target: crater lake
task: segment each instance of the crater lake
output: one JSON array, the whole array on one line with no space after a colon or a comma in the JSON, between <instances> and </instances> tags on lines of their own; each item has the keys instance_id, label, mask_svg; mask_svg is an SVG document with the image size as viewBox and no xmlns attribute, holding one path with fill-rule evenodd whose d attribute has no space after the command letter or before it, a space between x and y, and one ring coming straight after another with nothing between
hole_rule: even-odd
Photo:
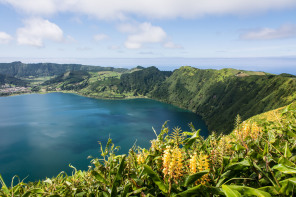
<instances>
[{"instance_id":1,"label":"crater lake","mask_svg":"<svg viewBox=\"0 0 296 197\"><path fill-rule=\"evenodd\" d=\"M11 178L15 175L19 176L21 180L25 178L25 182L41 179L50 178L64 170L69 176L73 170L68 166L70 164L81 170L87 170L90 162L87 156L100 157L100 147L98 143L99 140L104 146L110 137L115 145L120 147L119 153L128 153L129 149L135 144L144 148L150 148L150 140L157 138L151 127L153 127L159 135L159 133L164 122L168 120L168 125L171 131L175 127L181 127L183 131L190 131L188 124L192 122L196 129L201 129L201 135L207 137L208 131L206 126L201 117L189 111L171 105L148 99L112 100L103 100L84 97L75 94L57 93L50 93L48 94L31 94L7 97L0 97L0 173L7 184L11 182Z\"/></svg>"}]
</instances>

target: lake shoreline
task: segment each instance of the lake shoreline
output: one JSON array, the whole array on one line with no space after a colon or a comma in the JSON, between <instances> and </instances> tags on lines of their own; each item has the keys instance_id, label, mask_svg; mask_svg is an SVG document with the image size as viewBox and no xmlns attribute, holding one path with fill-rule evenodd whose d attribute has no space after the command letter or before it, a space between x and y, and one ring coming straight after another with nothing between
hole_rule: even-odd
<instances>
[{"instance_id":1,"label":"lake shoreline","mask_svg":"<svg viewBox=\"0 0 296 197\"><path fill-rule=\"evenodd\" d=\"M43 91L27 93L23 93L15 94L4 96L0 96L1 97L5 97L22 95L29 94L43 94L56 93L60 93L75 94L83 97L96 99L103 100L123 100L142 99L147 99L157 101L163 103L172 105L181 109L186 110L189 112L191 112L199 116L205 123L208 129L208 122L199 114L197 112L172 103L168 103L162 100L160 100L148 97L149 96L128 96L120 98L104 97L88 95L86 95L76 91L70 91L64 90L62 91ZM210 132L209 130L208 132Z\"/></svg>"}]
</instances>

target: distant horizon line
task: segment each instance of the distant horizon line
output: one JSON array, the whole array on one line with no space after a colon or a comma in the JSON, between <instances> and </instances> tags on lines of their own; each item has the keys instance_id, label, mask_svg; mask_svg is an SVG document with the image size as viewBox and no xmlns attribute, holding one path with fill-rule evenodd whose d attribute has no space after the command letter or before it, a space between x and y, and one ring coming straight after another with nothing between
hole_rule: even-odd
<instances>
[{"instance_id":1,"label":"distant horizon line","mask_svg":"<svg viewBox=\"0 0 296 197\"><path fill-rule=\"evenodd\" d=\"M41 63L72 64L79 64L93 66L111 67L118 68L133 68L137 66L149 67L150 66L155 66L161 70L174 70L179 68L182 66L190 66L203 69L215 69L232 68L241 70L260 71L276 74L285 73L296 74L296 56L285 56L281 57L236 57L232 58L228 57L220 57L212 58L208 57L200 58L178 57L151 57L143 58L145 57L135 58L108 58L110 57L102 58L35 58L13 57L0 57L0 63L8 63L20 61L20 62L28 64Z\"/></svg>"}]
</instances>

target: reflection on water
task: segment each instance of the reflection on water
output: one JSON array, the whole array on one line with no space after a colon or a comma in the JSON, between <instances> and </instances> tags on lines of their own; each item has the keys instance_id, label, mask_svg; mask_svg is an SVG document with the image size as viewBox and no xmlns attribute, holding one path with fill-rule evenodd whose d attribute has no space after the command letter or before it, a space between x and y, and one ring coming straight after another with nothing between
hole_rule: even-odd
<instances>
[{"instance_id":1,"label":"reflection on water","mask_svg":"<svg viewBox=\"0 0 296 197\"><path fill-rule=\"evenodd\" d=\"M60 171L65 171L70 174L72 170L68 167L70 163L77 168L86 170L89 164L88 155L99 157L99 151L98 140L105 144L110 135L115 145L121 147L119 153L127 153L129 149L136 141L138 145L146 148L150 146L150 140L156 137L151 128L154 127L158 133L162 125L167 120L169 120L169 127L181 126L183 130L188 130L188 123L192 122L196 127L202 129L201 135L207 136L207 130L205 124L197 115L170 105L147 99L119 100L100 100L78 96L73 94L53 93L49 94L34 94L0 98L0 171L6 182L10 182L12 176L17 174L22 179L29 175L26 181L31 181L57 175Z\"/></svg>"}]
</instances>

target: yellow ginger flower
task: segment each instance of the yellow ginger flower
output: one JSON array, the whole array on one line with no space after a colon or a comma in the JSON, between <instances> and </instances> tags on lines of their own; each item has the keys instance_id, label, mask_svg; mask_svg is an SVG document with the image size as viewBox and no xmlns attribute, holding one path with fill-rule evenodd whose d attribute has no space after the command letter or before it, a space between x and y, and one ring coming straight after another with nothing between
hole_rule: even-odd
<instances>
[{"instance_id":1,"label":"yellow ginger flower","mask_svg":"<svg viewBox=\"0 0 296 197\"><path fill-rule=\"evenodd\" d=\"M261 129L257 124L256 122L252 124L252 129L250 135L253 140L255 140L259 137Z\"/></svg>"},{"instance_id":2,"label":"yellow ginger flower","mask_svg":"<svg viewBox=\"0 0 296 197\"><path fill-rule=\"evenodd\" d=\"M140 152L137 156L137 161L138 165L143 164L145 161L144 157Z\"/></svg>"},{"instance_id":3,"label":"yellow ginger flower","mask_svg":"<svg viewBox=\"0 0 296 197\"><path fill-rule=\"evenodd\" d=\"M209 163L208 156L203 154L202 152L201 152L197 160L197 164L198 164L197 168L199 172L202 171L208 170L209 168ZM210 175L206 174L204 175L200 178L199 182L204 185L208 182L209 182L209 176Z\"/></svg>"},{"instance_id":4,"label":"yellow ginger flower","mask_svg":"<svg viewBox=\"0 0 296 197\"><path fill-rule=\"evenodd\" d=\"M194 153L191 157L189 161L189 166L190 172L191 174L195 174L197 171L197 153Z\"/></svg>"},{"instance_id":5,"label":"yellow ginger flower","mask_svg":"<svg viewBox=\"0 0 296 197\"><path fill-rule=\"evenodd\" d=\"M165 178L168 174L169 170L169 166L171 159L171 155L170 148L168 145L164 151L163 158L163 171Z\"/></svg>"},{"instance_id":6,"label":"yellow ginger flower","mask_svg":"<svg viewBox=\"0 0 296 197\"><path fill-rule=\"evenodd\" d=\"M137 154L137 161L138 165L144 164L146 159L148 155L148 152L145 151L145 148L141 153Z\"/></svg>"},{"instance_id":7,"label":"yellow ginger flower","mask_svg":"<svg viewBox=\"0 0 296 197\"><path fill-rule=\"evenodd\" d=\"M246 138L246 137L250 136L253 140L255 140L259 137L261 128L258 126L256 122L254 123L246 122L246 121L242 123L242 126L241 131L235 130L234 133L235 137L241 141L242 142L244 142Z\"/></svg>"},{"instance_id":8,"label":"yellow ginger flower","mask_svg":"<svg viewBox=\"0 0 296 197\"><path fill-rule=\"evenodd\" d=\"M231 136L227 135L226 136L222 136L220 140L219 141L218 146L221 150L222 151L221 153L223 158L224 155L231 156L233 151L231 150L232 146L231 142L235 142L234 141L233 137L232 139Z\"/></svg>"},{"instance_id":9,"label":"yellow ginger flower","mask_svg":"<svg viewBox=\"0 0 296 197\"><path fill-rule=\"evenodd\" d=\"M180 148L176 147L172 148L168 146L167 146L164 152L163 159L163 169L164 177L168 177L170 182L171 178L172 179L176 182L183 174L183 156Z\"/></svg>"}]
</instances>

